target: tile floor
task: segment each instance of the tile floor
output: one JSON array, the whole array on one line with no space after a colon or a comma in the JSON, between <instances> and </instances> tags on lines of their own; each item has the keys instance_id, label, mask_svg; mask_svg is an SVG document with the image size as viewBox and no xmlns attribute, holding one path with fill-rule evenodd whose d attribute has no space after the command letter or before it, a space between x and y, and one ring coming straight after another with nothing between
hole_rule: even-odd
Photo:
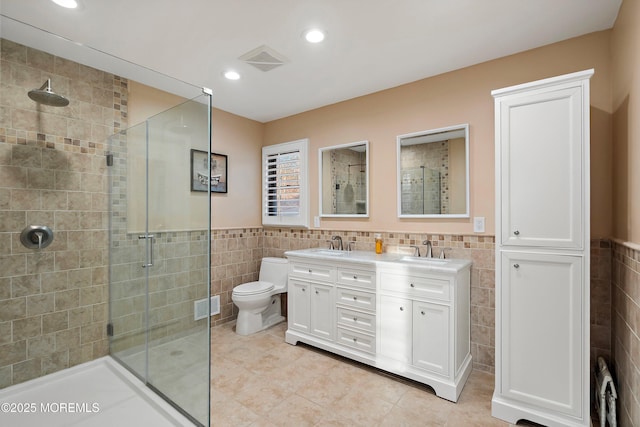
<instances>
[{"instance_id":1,"label":"tile floor","mask_svg":"<svg viewBox=\"0 0 640 427\"><path fill-rule=\"evenodd\" d=\"M473 371L457 403L438 398L429 387L388 375L365 366L304 345L291 346L284 341L286 322L245 338L235 334L233 323L212 328L211 425L225 427L248 426L256 427L311 426L422 426L465 426L509 426L509 424L490 416L490 404L494 386L494 375Z\"/></svg>"}]
</instances>

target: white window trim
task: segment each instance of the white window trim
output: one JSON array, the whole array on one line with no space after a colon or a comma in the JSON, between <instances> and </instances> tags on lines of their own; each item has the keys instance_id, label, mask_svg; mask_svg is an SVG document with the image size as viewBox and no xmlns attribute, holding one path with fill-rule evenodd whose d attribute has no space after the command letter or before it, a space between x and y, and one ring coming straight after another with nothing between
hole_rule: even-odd
<instances>
[{"instance_id":1,"label":"white window trim","mask_svg":"<svg viewBox=\"0 0 640 427\"><path fill-rule=\"evenodd\" d=\"M262 212L262 224L265 226L289 226L309 228L310 224L309 207L308 155L309 139L301 139L299 140L262 147L262 196L261 200ZM267 186L266 179L267 157L282 153L293 152L291 151L299 151L300 155L300 173L299 177L300 191L300 209L298 215L287 215L267 216Z\"/></svg>"}]
</instances>

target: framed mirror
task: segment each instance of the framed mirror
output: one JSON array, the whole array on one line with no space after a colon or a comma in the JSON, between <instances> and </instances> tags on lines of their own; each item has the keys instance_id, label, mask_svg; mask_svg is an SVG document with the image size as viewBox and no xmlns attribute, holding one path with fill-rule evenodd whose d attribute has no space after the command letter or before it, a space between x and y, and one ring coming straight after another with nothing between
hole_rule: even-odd
<instances>
[{"instance_id":1,"label":"framed mirror","mask_svg":"<svg viewBox=\"0 0 640 427\"><path fill-rule=\"evenodd\" d=\"M397 151L398 217L403 218L469 218L469 124L452 126L397 136Z\"/></svg>"},{"instance_id":2,"label":"framed mirror","mask_svg":"<svg viewBox=\"0 0 640 427\"><path fill-rule=\"evenodd\" d=\"M369 182L368 178L369 166L369 160L368 141L361 141L342 145L320 148L319 152L320 190L320 217L368 217L369 197Z\"/></svg>"}]
</instances>

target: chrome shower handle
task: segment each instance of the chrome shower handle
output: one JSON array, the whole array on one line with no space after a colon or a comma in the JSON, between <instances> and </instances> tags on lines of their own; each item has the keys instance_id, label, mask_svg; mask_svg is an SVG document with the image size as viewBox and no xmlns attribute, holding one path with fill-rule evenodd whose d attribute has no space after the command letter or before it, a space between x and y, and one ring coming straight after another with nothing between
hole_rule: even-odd
<instances>
[{"instance_id":1,"label":"chrome shower handle","mask_svg":"<svg viewBox=\"0 0 640 427\"><path fill-rule=\"evenodd\" d=\"M154 254L153 250L154 242L154 235L140 235L138 236L139 240L145 239L149 239L150 242L149 247L149 263L143 264L142 265L143 268L150 267L154 265Z\"/></svg>"}]
</instances>

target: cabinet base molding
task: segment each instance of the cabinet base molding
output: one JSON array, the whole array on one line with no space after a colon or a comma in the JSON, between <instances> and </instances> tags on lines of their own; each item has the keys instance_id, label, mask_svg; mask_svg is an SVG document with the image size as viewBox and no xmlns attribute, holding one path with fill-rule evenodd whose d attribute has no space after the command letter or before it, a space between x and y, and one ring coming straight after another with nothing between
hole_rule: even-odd
<instances>
[{"instance_id":1,"label":"cabinet base molding","mask_svg":"<svg viewBox=\"0 0 640 427\"><path fill-rule=\"evenodd\" d=\"M556 413L550 413L528 405L506 399L494 393L492 400L492 416L515 425L519 420L525 420L541 424L550 427L579 427L592 426L591 420L578 419L571 417L564 417Z\"/></svg>"},{"instance_id":2,"label":"cabinet base molding","mask_svg":"<svg viewBox=\"0 0 640 427\"><path fill-rule=\"evenodd\" d=\"M376 368L426 385L432 388L437 396L456 403L472 370L472 357L468 354L452 382L443 376L407 366L399 362L380 355L369 354L347 348L343 346L317 338L289 329L285 335L285 340L288 344L295 345L300 342Z\"/></svg>"}]
</instances>

